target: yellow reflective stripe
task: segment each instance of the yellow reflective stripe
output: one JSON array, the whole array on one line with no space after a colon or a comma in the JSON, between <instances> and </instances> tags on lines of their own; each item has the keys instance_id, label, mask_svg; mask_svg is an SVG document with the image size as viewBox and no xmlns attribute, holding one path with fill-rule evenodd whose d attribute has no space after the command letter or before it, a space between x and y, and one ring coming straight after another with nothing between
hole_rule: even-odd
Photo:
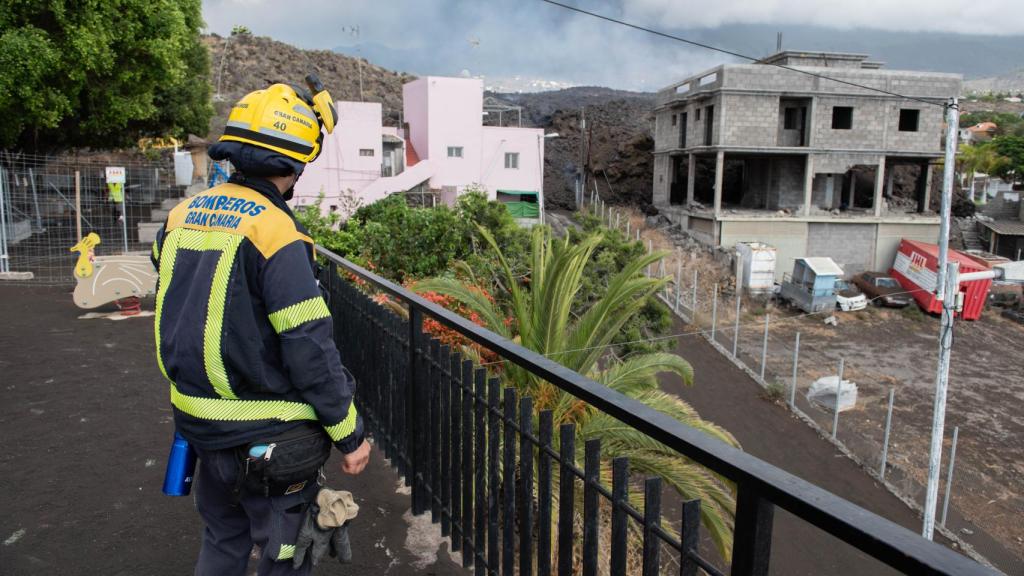
<instances>
[{"instance_id":1,"label":"yellow reflective stripe","mask_svg":"<svg viewBox=\"0 0 1024 576\"><path fill-rule=\"evenodd\" d=\"M222 251L213 276L210 290L204 334L204 362L208 378L215 391L223 398L236 399L237 397L231 389L221 351L224 310L230 275L238 248L244 237L222 232L197 232L207 238L208 246Z\"/></svg>"},{"instance_id":2,"label":"yellow reflective stripe","mask_svg":"<svg viewBox=\"0 0 1024 576\"><path fill-rule=\"evenodd\" d=\"M180 393L175 385L171 385L170 392L172 405L180 411L193 417L206 420L234 421L275 420L283 421L318 420L315 411L311 405L298 402L271 400L234 400L219 398L209 398L190 396Z\"/></svg>"},{"instance_id":3,"label":"yellow reflective stripe","mask_svg":"<svg viewBox=\"0 0 1024 576\"><path fill-rule=\"evenodd\" d=\"M160 251L158 244L158 240L154 240L152 247L152 258L157 261L159 261Z\"/></svg>"},{"instance_id":4,"label":"yellow reflective stripe","mask_svg":"<svg viewBox=\"0 0 1024 576\"><path fill-rule=\"evenodd\" d=\"M269 314L268 318L273 327L278 334L297 327L307 322L329 317L330 312L322 297L317 296L300 302Z\"/></svg>"},{"instance_id":5,"label":"yellow reflective stripe","mask_svg":"<svg viewBox=\"0 0 1024 576\"><path fill-rule=\"evenodd\" d=\"M281 544L276 560L283 560L290 559L294 557L295 549L295 545L291 545Z\"/></svg>"},{"instance_id":6,"label":"yellow reflective stripe","mask_svg":"<svg viewBox=\"0 0 1024 576\"><path fill-rule=\"evenodd\" d=\"M159 262L159 287L156 299L155 314L154 322L156 351L158 365L163 376L170 381L162 360L160 330L165 297L171 282L177 251L177 245L181 230L174 230L164 238L163 258Z\"/></svg>"},{"instance_id":7,"label":"yellow reflective stripe","mask_svg":"<svg viewBox=\"0 0 1024 576\"><path fill-rule=\"evenodd\" d=\"M324 429L328 434L332 440L336 442L341 440L352 434L355 430L357 421L357 412L354 402L350 404L347 416L339 423L332 426L325 426Z\"/></svg>"}]
</instances>

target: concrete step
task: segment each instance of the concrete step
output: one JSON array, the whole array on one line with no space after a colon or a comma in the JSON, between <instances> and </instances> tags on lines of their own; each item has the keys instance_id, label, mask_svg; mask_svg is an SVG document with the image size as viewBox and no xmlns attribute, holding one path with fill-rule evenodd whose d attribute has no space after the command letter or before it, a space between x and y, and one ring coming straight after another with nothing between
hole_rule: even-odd
<instances>
[{"instance_id":1,"label":"concrete step","mask_svg":"<svg viewBox=\"0 0 1024 576\"><path fill-rule=\"evenodd\" d=\"M164 223L162 222L138 222L138 242L145 244L150 244L155 240L158 233L163 227Z\"/></svg>"}]
</instances>

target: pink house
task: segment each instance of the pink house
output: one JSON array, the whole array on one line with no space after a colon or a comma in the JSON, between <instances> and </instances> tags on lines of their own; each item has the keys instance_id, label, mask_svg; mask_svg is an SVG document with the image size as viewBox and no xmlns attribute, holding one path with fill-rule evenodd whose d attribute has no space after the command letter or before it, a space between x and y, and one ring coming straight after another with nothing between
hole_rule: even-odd
<instances>
[{"instance_id":1,"label":"pink house","mask_svg":"<svg viewBox=\"0 0 1024 576\"><path fill-rule=\"evenodd\" d=\"M336 102L340 120L335 132L325 137L321 158L308 166L296 185L293 203L300 206L313 203L323 194L323 210L339 212L346 216L359 205L367 205L393 193L434 191L449 206L469 185L483 188L490 198L506 202L515 217L534 222L543 218L543 157L544 135L542 129L484 126L483 85L481 80L443 77L424 77L403 85L403 128L382 126L382 108L380 103Z\"/></svg>"}]
</instances>

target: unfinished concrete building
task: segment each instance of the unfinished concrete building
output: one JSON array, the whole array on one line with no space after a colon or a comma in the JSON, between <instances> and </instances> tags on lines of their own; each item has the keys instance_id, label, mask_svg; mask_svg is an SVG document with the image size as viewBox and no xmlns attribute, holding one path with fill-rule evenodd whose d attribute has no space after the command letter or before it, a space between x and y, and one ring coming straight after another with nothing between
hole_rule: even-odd
<instances>
[{"instance_id":1,"label":"unfinished concrete building","mask_svg":"<svg viewBox=\"0 0 1024 576\"><path fill-rule=\"evenodd\" d=\"M936 241L939 218L930 208L931 168L943 155L944 110L940 105L961 91L962 77L954 74L889 70L859 54L783 51L754 64L726 64L671 85L657 93L653 203L695 237L711 245L729 248L740 241L761 241L778 249L778 278L792 267L793 258L829 255L849 273L890 267L900 238ZM924 100L901 98L771 65L777 64Z\"/></svg>"}]
</instances>

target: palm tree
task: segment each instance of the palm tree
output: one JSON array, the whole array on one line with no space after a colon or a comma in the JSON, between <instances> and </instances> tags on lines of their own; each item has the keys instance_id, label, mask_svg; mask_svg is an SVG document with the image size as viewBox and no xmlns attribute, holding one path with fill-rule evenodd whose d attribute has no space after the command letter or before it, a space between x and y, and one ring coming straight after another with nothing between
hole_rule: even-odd
<instances>
[{"instance_id":1,"label":"palm tree","mask_svg":"<svg viewBox=\"0 0 1024 576\"><path fill-rule=\"evenodd\" d=\"M975 173L983 173L987 175L985 190L982 194L981 203L986 203L988 184L992 173L1000 170L1007 161L1003 156L999 155L994 146L988 143L965 146L959 152L963 168L970 176L970 188L969 197L973 203L975 199Z\"/></svg>"},{"instance_id":2,"label":"palm tree","mask_svg":"<svg viewBox=\"0 0 1024 576\"><path fill-rule=\"evenodd\" d=\"M603 384L736 447L737 441L725 430L703 419L679 397L659 391L657 374L665 372L679 375L687 386L694 382L691 364L677 355L659 352L636 354L620 360L610 350L616 334L668 280L644 277L641 270L665 256L659 252L633 260L609 280L605 295L575 316L571 313L581 288L584 269L602 238L594 234L573 245L568 239L553 240L545 227L534 227L531 237L530 275L524 279L515 275L507 259L486 229L479 230L499 262L496 285L506 310L471 282L445 277L429 279L414 284L416 291L433 291L453 298L477 314L488 328ZM537 410L552 410L555 424L575 423L578 448L588 439L602 440L602 458L628 457L634 472L658 476L686 499L700 498L703 523L725 560L730 561L735 504L735 486L649 437L603 413L522 368L508 362L501 372L506 384L517 389L519 394L532 396ZM610 474L610 468L603 465L603 474ZM513 321L505 322L506 313Z\"/></svg>"}]
</instances>

